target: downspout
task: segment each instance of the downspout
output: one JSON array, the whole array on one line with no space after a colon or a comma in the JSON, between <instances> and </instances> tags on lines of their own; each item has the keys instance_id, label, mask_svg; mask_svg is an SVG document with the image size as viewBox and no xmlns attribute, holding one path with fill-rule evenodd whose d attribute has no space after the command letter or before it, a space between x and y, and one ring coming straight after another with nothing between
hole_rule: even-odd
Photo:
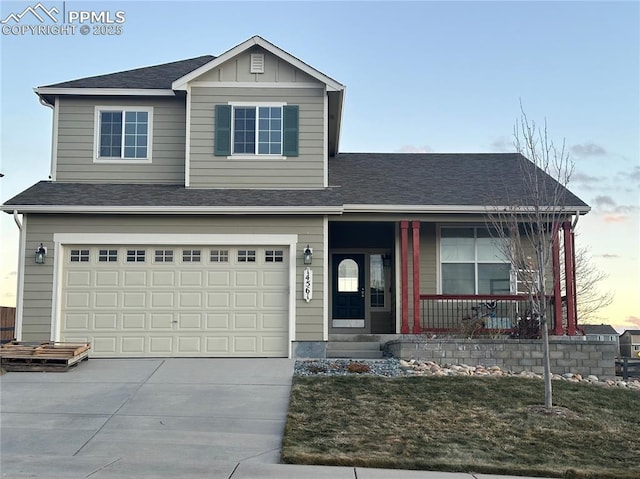
<instances>
[{"instance_id":1,"label":"downspout","mask_svg":"<svg viewBox=\"0 0 640 479\"><path fill-rule=\"evenodd\" d=\"M16 313L14 331L15 339L19 341L22 339L23 307L24 285L25 250L26 246L26 230L23 223L19 219L17 210L13 210L13 216L14 220L19 230L19 250L18 255L17 278L16 305Z\"/></svg>"},{"instance_id":2,"label":"downspout","mask_svg":"<svg viewBox=\"0 0 640 479\"><path fill-rule=\"evenodd\" d=\"M49 179L54 181L56 180L57 158L57 130L58 122L57 115L58 111L56 107L59 97L55 97L55 103L56 104L52 105L48 102L41 96L39 96L39 100L40 104L44 106L52 109L52 114L53 118L52 125L52 136L51 140L52 144L51 153L51 159L50 172Z\"/></svg>"}]
</instances>

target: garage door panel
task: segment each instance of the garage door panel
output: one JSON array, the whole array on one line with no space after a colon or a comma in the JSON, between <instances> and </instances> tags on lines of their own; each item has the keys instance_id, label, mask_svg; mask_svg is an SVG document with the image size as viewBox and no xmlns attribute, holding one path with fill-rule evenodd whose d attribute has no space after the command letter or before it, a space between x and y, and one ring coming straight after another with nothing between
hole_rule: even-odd
<instances>
[{"instance_id":1,"label":"garage door panel","mask_svg":"<svg viewBox=\"0 0 640 479\"><path fill-rule=\"evenodd\" d=\"M147 277L147 273L144 271L125 271L124 276L124 286L129 287L146 286Z\"/></svg>"},{"instance_id":2,"label":"garage door panel","mask_svg":"<svg viewBox=\"0 0 640 479\"><path fill-rule=\"evenodd\" d=\"M94 316L94 328L98 330L108 330L113 331L118 329L117 318L117 313L95 313Z\"/></svg>"},{"instance_id":3,"label":"garage door panel","mask_svg":"<svg viewBox=\"0 0 640 479\"><path fill-rule=\"evenodd\" d=\"M143 354L145 351L144 345L145 345L145 336L127 336L121 338L121 352L124 354ZM98 338L94 338L95 342Z\"/></svg>"},{"instance_id":4,"label":"garage door panel","mask_svg":"<svg viewBox=\"0 0 640 479\"><path fill-rule=\"evenodd\" d=\"M229 288L231 285L231 273L228 271L209 271L207 274L207 283L209 287L216 288L216 287Z\"/></svg>"},{"instance_id":5,"label":"garage door panel","mask_svg":"<svg viewBox=\"0 0 640 479\"><path fill-rule=\"evenodd\" d=\"M258 277L259 273L254 271L238 271L235 276L235 286L237 287L252 288L256 288L258 285Z\"/></svg>"},{"instance_id":6,"label":"garage door panel","mask_svg":"<svg viewBox=\"0 0 640 479\"><path fill-rule=\"evenodd\" d=\"M175 273L172 271L153 271L151 275L151 287L173 287L175 283Z\"/></svg>"},{"instance_id":7,"label":"garage door panel","mask_svg":"<svg viewBox=\"0 0 640 479\"><path fill-rule=\"evenodd\" d=\"M258 293L254 291L250 292L235 293L234 298L234 303L235 307L240 309L247 308L256 308L258 305Z\"/></svg>"},{"instance_id":8,"label":"garage door panel","mask_svg":"<svg viewBox=\"0 0 640 479\"><path fill-rule=\"evenodd\" d=\"M233 352L243 354L254 354L258 352L257 346L258 342L258 338L255 336L235 336L233 339Z\"/></svg>"},{"instance_id":9,"label":"garage door panel","mask_svg":"<svg viewBox=\"0 0 640 479\"><path fill-rule=\"evenodd\" d=\"M91 271L69 271L66 275L66 285L72 287L91 287Z\"/></svg>"},{"instance_id":10,"label":"garage door panel","mask_svg":"<svg viewBox=\"0 0 640 479\"><path fill-rule=\"evenodd\" d=\"M196 292L179 292L178 295L179 298L178 305L181 308L202 308L202 293Z\"/></svg>"},{"instance_id":11,"label":"garage door panel","mask_svg":"<svg viewBox=\"0 0 640 479\"><path fill-rule=\"evenodd\" d=\"M178 324L180 329L200 329L202 326L202 318L201 314L197 313L178 313Z\"/></svg>"},{"instance_id":12,"label":"garage door panel","mask_svg":"<svg viewBox=\"0 0 640 479\"><path fill-rule=\"evenodd\" d=\"M157 355L171 355L173 352L173 337L167 336L151 336L149 343L149 353Z\"/></svg>"},{"instance_id":13,"label":"garage door panel","mask_svg":"<svg viewBox=\"0 0 640 479\"><path fill-rule=\"evenodd\" d=\"M90 302L91 294L89 291L83 292L77 291L75 292L68 292L65 296L65 306L67 309L80 308L90 308Z\"/></svg>"},{"instance_id":14,"label":"garage door panel","mask_svg":"<svg viewBox=\"0 0 640 479\"><path fill-rule=\"evenodd\" d=\"M110 292L102 291L96 291L94 295L94 304L96 308L118 308L118 293L114 291L108 291Z\"/></svg>"},{"instance_id":15,"label":"garage door panel","mask_svg":"<svg viewBox=\"0 0 640 479\"><path fill-rule=\"evenodd\" d=\"M69 330L85 330L89 329L90 325L90 315L87 313L70 313L66 315L64 327Z\"/></svg>"},{"instance_id":16,"label":"garage door panel","mask_svg":"<svg viewBox=\"0 0 640 479\"><path fill-rule=\"evenodd\" d=\"M136 245L109 246L109 250L118 250L114 261L99 261L98 246L65 247L89 251L89 262L70 261L67 254L63 267L61 340L91 341L93 356L269 356L280 357L288 355L288 322L289 280L288 255L283 248L247 246L214 246L208 247L177 246L147 247ZM136 255L128 255L128 251L134 251Z\"/></svg>"},{"instance_id":17,"label":"garage door panel","mask_svg":"<svg viewBox=\"0 0 640 479\"><path fill-rule=\"evenodd\" d=\"M205 353L217 355L226 355L230 352L229 347L229 336L207 336L205 340Z\"/></svg>"},{"instance_id":18,"label":"garage door panel","mask_svg":"<svg viewBox=\"0 0 640 479\"><path fill-rule=\"evenodd\" d=\"M173 292L169 291L151 291L151 308L168 308L174 306L174 296Z\"/></svg>"},{"instance_id":19,"label":"garage door panel","mask_svg":"<svg viewBox=\"0 0 640 479\"><path fill-rule=\"evenodd\" d=\"M146 294L143 290L139 292L123 292L123 308L142 308L146 307Z\"/></svg>"},{"instance_id":20,"label":"garage door panel","mask_svg":"<svg viewBox=\"0 0 640 479\"><path fill-rule=\"evenodd\" d=\"M255 313L236 313L234 316L234 324L233 322L234 329L243 330L253 330L257 329L258 325L258 315Z\"/></svg>"},{"instance_id":21,"label":"garage door panel","mask_svg":"<svg viewBox=\"0 0 640 479\"><path fill-rule=\"evenodd\" d=\"M207 321L206 325L208 330L228 330L230 327L230 313L209 313L207 316Z\"/></svg>"},{"instance_id":22,"label":"garage door panel","mask_svg":"<svg viewBox=\"0 0 640 479\"><path fill-rule=\"evenodd\" d=\"M173 331L173 320L174 322L173 314L169 313L152 313L150 316L150 329L155 330L164 330Z\"/></svg>"},{"instance_id":23,"label":"garage door panel","mask_svg":"<svg viewBox=\"0 0 640 479\"><path fill-rule=\"evenodd\" d=\"M95 283L96 287L118 287L119 275L118 271L95 271Z\"/></svg>"},{"instance_id":24,"label":"garage door panel","mask_svg":"<svg viewBox=\"0 0 640 479\"><path fill-rule=\"evenodd\" d=\"M261 345L262 343L261 351L266 354L276 354L280 351L287 348L287 339L286 335L275 336L271 336L261 335Z\"/></svg>"},{"instance_id":25,"label":"garage door panel","mask_svg":"<svg viewBox=\"0 0 640 479\"><path fill-rule=\"evenodd\" d=\"M197 336L181 336L177 338L177 352L186 354L197 353L201 353L201 338Z\"/></svg>"},{"instance_id":26,"label":"garage door panel","mask_svg":"<svg viewBox=\"0 0 640 479\"><path fill-rule=\"evenodd\" d=\"M197 287L203 287L203 273L199 271L180 271L179 274L180 279L179 286L186 287L196 286Z\"/></svg>"},{"instance_id":27,"label":"garage door panel","mask_svg":"<svg viewBox=\"0 0 640 479\"><path fill-rule=\"evenodd\" d=\"M136 329L145 329L145 321L146 315L143 313L122 313L122 325L123 329L127 330Z\"/></svg>"}]
</instances>

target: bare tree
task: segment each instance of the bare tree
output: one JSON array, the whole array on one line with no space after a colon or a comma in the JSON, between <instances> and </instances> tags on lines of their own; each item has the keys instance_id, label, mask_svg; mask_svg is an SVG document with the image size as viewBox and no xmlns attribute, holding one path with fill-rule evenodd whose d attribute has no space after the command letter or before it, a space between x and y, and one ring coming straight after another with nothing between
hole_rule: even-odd
<instances>
[{"instance_id":1,"label":"bare tree","mask_svg":"<svg viewBox=\"0 0 640 479\"><path fill-rule=\"evenodd\" d=\"M587 324L601 320L600 312L612 303L614 298L613 292L609 290L604 291L600 289L601 283L607 278L607 274L595 266L590 253L589 248L585 246L577 249L575 252L575 266L578 324ZM562 274L562 283L564 284L565 273L563 269ZM560 254L564 254L562 250Z\"/></svg>"},{"instance_id":2,"label":"bare tree","mask_svg":"<svg viewBox=\"0 0 640 479\"><path fill-rule=\"evenodd\" d=\"M552 253L554 242L558 240L558 231L561 224L572 216L565 208L566 188L574 168L563 143L558 148L548 136L546 121L541 129L528 118L521 105L521 114L514 127L514 144L516 151L524 157L520 163L522 180L519 191L506 191L507 204L495 205L489 213L490 223L497 237L499 246L507 259L511 264L518 291L528 296L530 309L521 315L521 320L526 322L525 316L538 325L543 345L543 368L545 389L544 408L553 407L548 331L548 319L551 307L547 295L546 279L552 267Z\"/></svg>"}]
</instances>

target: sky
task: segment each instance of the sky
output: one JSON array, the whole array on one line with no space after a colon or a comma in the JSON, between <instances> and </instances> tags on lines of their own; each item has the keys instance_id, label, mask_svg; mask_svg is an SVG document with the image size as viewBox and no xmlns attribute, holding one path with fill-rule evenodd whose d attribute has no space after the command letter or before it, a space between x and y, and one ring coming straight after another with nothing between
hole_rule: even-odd
<instances>
[{"instance_id":1,"label":"sky","mask_svg":"<svg viewBox=\"0 0 640 479\"><path fill-rule=\"evenodd\" d=\"M559 144L564 142L576 168L568 187L592 207L591 213L579 219L577 245L587 247L593 266L607 275L598 287L614 293L614 303L600 311L598 322L614 325L620 331L640 328L640 2L413 1L407 2L277 2L151 1L121 2L96 0L89 2L41 0L43 6L66 12L106 12L112 20L120 10L125 20L119 34L101 36L99 27L85 36L78 30L66 35L0 34L0 173L0 203L49 176L51 156L52 111L40 104L32 88L64 81L210 54L216 56L257 34L347 86L340 147L341 152L513 152L513 128L522 106L528 117L541 125L546 119L548 136ZM1 213L0 222L0 305L15 305L18 231L11 215ZM37 4L33 2L0 2L0 19Z\"/></svg>"}]
</instances>

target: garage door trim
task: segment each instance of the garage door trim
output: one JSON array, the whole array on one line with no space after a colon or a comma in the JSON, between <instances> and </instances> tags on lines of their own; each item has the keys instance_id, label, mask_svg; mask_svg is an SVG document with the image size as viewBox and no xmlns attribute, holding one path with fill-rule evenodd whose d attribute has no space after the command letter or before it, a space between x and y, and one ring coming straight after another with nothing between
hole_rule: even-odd
<instances>
[{"instance_id":1,"label":"garage door trim","mask_svg":"<svg viewBox=\"0 0 640 479\"><path fill-rule=\"evenodd\" d=\"M289 246L289 286L288 319L289 332L288 343L288 357L292 357L292 343L295 337L296 297L296 257L298 238L296 234L283 235L279 234L260 234L256 235L246 234L129 234L55 233L53 237L55 260L53 266L53 287L52 308L51 341L59 341L61 336L63 278L64 260L63 248L67 245L117 245L122 246L135 244L146 245L197 245L210 246L221 245L238 246L242 245Z\"/></svg>"}]
</instances>

